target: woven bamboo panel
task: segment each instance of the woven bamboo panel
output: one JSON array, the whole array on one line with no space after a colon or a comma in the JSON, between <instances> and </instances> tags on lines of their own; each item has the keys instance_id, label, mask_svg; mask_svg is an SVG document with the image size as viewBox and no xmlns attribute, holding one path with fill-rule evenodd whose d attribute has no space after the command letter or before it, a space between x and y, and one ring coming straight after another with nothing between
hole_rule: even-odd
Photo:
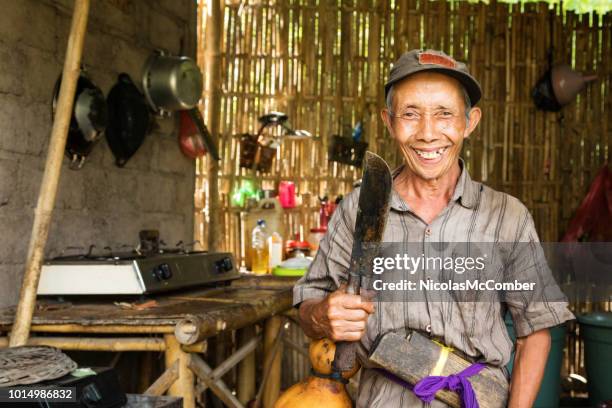
<instances>
[{"instance_id":1,"label":"woven bamboo panel","mask_svg":"<svg viewBox=\"0 0 612 408\"><path fill-rule=\"evenodd\" d=\"M395 166L401 162L392 139L385 130L379 114L385 103L383 85L393 62L405 51L416 48L440 48L457 59L466 61L483 88L483 118L477 130L465 144L463 154L473 178L513 195L525 203L533 214L542 241L558 241L598 169L609 159L612 134L609 115L612 110L612 12L603 16L577 15L543 3L509 4L492 1L488 4L453 1L403 0L213 0L199 2L199 61L204 66L207 60L205 53L208 4L220 1L222 21L214 21L220 31L220 82L207 84L202 105L204 117L211 111L213 90L220 90L218 130L222 158L219 175L221 213L219 229L222 249L233 251L240 259L245 253L244 212L230 206L231 191L244 178L252 178L264 188L274 189L282 179L295 181L302 206L285 214L288 231L293 234L302 226L306 230L317 225L318 196L334 196L350 191L353 182L360 177L360 169L326 160L332 134L346 134L357 121L362 121L369 146ZM272 110L287 112L294 127L306 129L319 136L321 141L288 141L279 149L271 172L252 174L238 165L240 148L236 134L257 132L257 117ZM529 95L533 86L547 68L547 53L552 43L554 63L566 62L579 71L598 74L600 78L559 114L537 111ZM197 162L195 238L206 244L209 230L208 157ZM571 370L582 365L580 350L571 349Z\"/></svg>"},{"instance_id":2,"label":"woven bamboo panel","mask_svg":"<svg viewBox=\"0 0 612 408\"><path fill-rule=\"evenodd\" d=\"M366 140L372 149L394 164L400 163L397 152L379 117L379 111L384 105L383 84L392 63L401 53L414 48L438 48L468 63L475 77L481 81L484 97L480 105L485 115L479 128L466 144L463 153L473 177L520 198L532 211L542 239L552 241L559 238L598 168L608 159L612 132L606 112L611 112L610 84L612 69L612 15L576 15L558 10L549 11L544 3L515 4L493 3L488 5L459 2L408 0L385 1L365 0L342 0L225 1L222 5L221 65L222 69L219 134L223 159L219 175L222 206L223 247L238 254L243 254L240 210L230 208L229 194L241 178L254 176L263 188L274 188L280 180L295 180L303 207L286 215L292 234L301 224L306 228L316 226L317 196L346 193L361 172L354 167L327 161L327 151L331 134L346 133L359 119L364 123ZM320 141L287 141L279 149L271 173L254 175L238 166L240 144L234 135L258 130L257 116L272 110L287 112L294 127L306 129L321 137ZM530 98L531 88L546 69L551 12L553 20L554 61L571 63L577 70L597 73L600 79L560 114L537 112ZM207 224L206 201L206 162L199 161L196 191L196 238L206 243ZM200 43L205 44L206 2L200 5ZM209 109L206 92L203 109Z\"/></svg>"}]
</instances>

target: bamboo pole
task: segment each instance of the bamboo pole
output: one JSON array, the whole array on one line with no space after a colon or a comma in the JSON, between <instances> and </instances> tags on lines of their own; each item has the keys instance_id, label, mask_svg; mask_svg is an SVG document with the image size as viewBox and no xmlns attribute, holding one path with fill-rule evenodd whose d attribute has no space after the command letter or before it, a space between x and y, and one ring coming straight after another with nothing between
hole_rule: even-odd
<instances>
[{"instance_id":1,"label":"bamboo pole","mask_svg":"<svg viewBox=\"0 0 612 408\"><path fill-rule=\"evenodd\" d=\"M170 387L179 377L178 361L176 361L172 366L165 370L163 374L144 392L145 395L160 396L164 394Z\"/></svg>"},{"instance_id":2,"label":"bamboo pole","mask_svg":"<svg viewBox=\"0 0 612 408\"><path fill-rule=\"evenodd\" d=\"M205 339L226 330L236 330L268 317L274 314L290 308L291 300L288 296L286 299L279 299L275 303L247 304L237 306L231 317L221 318L217 318L212 315L187 315L185 318L178 322L175 328L175 336L181 344L189 345Z\"/></svg>"},{"instance_id":3,"label":"bamboo pole","mask_svg":"<svg viewBox=\"0 0 612 408\"><path fill-rule=\"evenodd\" d=\"M222 13L222 0L211 0L206 20L206 28L205 63L206 79L208 83L209 98L207 123L215 145L219 146L221 92L220 49L222 26L223 22ZM208 250L213 252L220 250L220 245L222 234L218 177L220 163L209 157L208 164L209 189L208 193L209 213L210 218L208 234Z\"/></svg>"},{"instance_id":4,"label":"bamboo pole","mask_svg":"<svg viewBox=\"0 0 612 408\"><path fill-rule=\"evenodd\" d=\"M89 9L89 0L76 0L74 9L60 89L56 114L54 119L44 172L38 198L29 246L25 270L14 324L10 337L10 347L25 345L29 336L31 322L36 300L36 295L42 263L59 181L69 125L72 114L73 101L80 69L81 59Z\"/></svg>"},{"instance_id":5,"label":"bamboo pole","mask_svg":"<svg viewBox=\"0 0 612 408\"><path fill-rule=\"evenodd\" d=\"M198 390L202 392L207 389L211 381L215 382L219 380L233 368L238 363L247 357L253 355L253 352L261 340L261 336L257 336L252 338L241 347L233 354L220 364L208 375L204 377L200 377L205 384ZM253 381L254 379L254 372L253 374Z\"/></svg>"},{"instance_id":6,"label":"bamboo pole","mask_svg":"<svg viewBox=\"0 0 612 408\"><path fill-rule=\"evenodd\" d=\"M33 337L28 339L27 346L38 346L42 345L55 347L60 349L67 350L98 351L112 352L129 351L163 351L167 348L162 339L153 338L94 338L72 337ZM10 344L6 337L0 337L0 348L6 347Z\"/></svg>"},{"instance_id":7,"label":"bamboo pole","mask_svg":"<svg viewBox=\"0 0 612 408\"><path fill-rule=\"evenodd\" d=\"M243 405L240 403L221 379L211 380L211 378L213 371L201 358L195 355L189 355L189 367L198 377L198 378L207 383L209 387L213 390L216 396L223 401L223 403L232 408L243 408Z\"/></svg>"},{"instance_id":8,"label":"bamboo pole","mask_svg":"<svg viewBox=\"0 0 612 408\"><path fill-rule=\"evenodd\" d=\"M140 326L118 325L101 325L91 326L75 324L61 324L57 325L51 324L46 324L42 325L31 325L31 332L50 333L88 333L111 334L166 334L174 332L174 326ZM8 327L2 326L0 330L8 330Z\"/></svg>"},{"instance_id":9,"label":"bamboo pole","mask_svg":"<svg viewBox=\"0 0 612 408\"><path fill-rule=\"evenodd\" d=\"M189 369L190 354L182 351L180 344L173 335L165 335L164 340L166 344L165 363L167 369L172 367L178 361L178 370L179 376L177 380L170 386L168 394L172 396L179 396L183 398L183 408L195 408L194 377L194 373Z\"/></svg>"},{"instance_id":10,"label":"bamboo pole","mask_svg":"<svg viewBox=\"0 0 612 408\"><path fill-rule=\"evenodd\" d=\"M202 354L207 352L208 350L208 345L207 341L201 341L201 342L190 345L181 345L181 349L185 352L190 353L198 353Z\"/></svg>"},{"instance_id":11,"label":"bamboo pole","mask_svg":"<svg viewBox=\"0 0 612 408\"><path fill-rule=\"evenodd\" d=\"M284 319L279 316L273 316L266 321L264 331L264 352L267 362L269 359L269 375L263 389L263 408L272 408L280 394L281 371L282 351L282 344L275 347L277 340L281 338L281 332Z\"/></svg>"},{"instance_id":12,"label":"bamboo pole","mask_svg":"<svg viewBox=\"0 0 612 408\"><path fill-rule=\"evenodd\" d=\"M250 353L240 362L238 368L237 391L237 397L240 402L245 405L255 396L256 388L256 370L255 353ZM255 336L255 325L249 325L238 331L238 338L239 346L243 346L249 343Z\"/></svg>"},{"instance_id":13,"label":"bamboo pole","mask_svg":"<svg viewBox=\"0 0 612 408\"><path fill-rule=\"evenodd\" d=\"M263 405L264 408L273 405L278 398L278 393L275 397L270 394L270 389L267 387L272 374L276 361L277 354L280 355L279 350L281 349L283 337L283 332L279 330L276 337L268 346L267 348L264 342L264 355L263 376L260 383L256 397L252 405L252 408L259 408ZM271 403L272 405L266 405L266 402ZM273 329L273 327L269 325L269 329ZM274 384L271 388L277 388ZM280 325L282 327L282 319ZM270 330L272 334L273 330Z\"/></svg>"}]
</instances>

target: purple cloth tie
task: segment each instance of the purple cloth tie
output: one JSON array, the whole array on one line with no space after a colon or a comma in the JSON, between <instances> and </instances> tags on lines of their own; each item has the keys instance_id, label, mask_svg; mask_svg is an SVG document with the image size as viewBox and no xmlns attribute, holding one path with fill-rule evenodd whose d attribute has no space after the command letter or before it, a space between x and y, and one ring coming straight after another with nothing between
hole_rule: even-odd
<instances>
[{"instance_id":1,"label":"purple cloth tie","mask_svg":"<svg viewBox=\"0 0 612 408\"><path fill-rule=\"evenodd\" d=\"M460 395L463 400L463 408L480 408L475 393L468 378L479 373L486 365L479 363L475 363L458 373L447 376L429 376L422 379L414 385L413 392L419 399L425 402L432 402L437 392L442 389L448 389Z\"/></svg>"}]
</instances>

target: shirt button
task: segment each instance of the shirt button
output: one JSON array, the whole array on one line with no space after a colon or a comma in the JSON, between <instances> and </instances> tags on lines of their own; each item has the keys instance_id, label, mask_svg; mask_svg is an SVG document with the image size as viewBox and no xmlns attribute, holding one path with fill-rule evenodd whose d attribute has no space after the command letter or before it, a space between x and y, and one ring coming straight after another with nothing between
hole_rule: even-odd
<instances>
[{"instance_id":1,"label":"shirt button","mask_svg":"<svg viewBox=\"0 0 612 408\"><path fill-rule=\"evenodd\" d=\"M431 228L427 228L425 231L425 235L430 236L432 232Z\"/></svg>"}]
</instances>

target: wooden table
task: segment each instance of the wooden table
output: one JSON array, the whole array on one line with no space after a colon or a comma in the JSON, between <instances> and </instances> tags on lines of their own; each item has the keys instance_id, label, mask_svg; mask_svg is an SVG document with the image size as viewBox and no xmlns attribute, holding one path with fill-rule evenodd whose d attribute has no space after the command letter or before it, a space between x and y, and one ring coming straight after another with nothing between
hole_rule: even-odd
<instances>
[{"instance_id":1,"label":"wooden table","mask_svg":"<svg viewBox=\"0 0 612 408\"><path fill-rule=\"evenodd\" d=\"M184 408L195 408L195 374L204 384L197 391L210 387L228 406L242 406L226 387L220 377L253 351L263 336L246 339L241 348L213 371L197 354L206 351L206 339L224 331L241 329L265 320L263 337L266 365L263 370L271 373L263 389L263 407L271 406L278 394L280 381L280 353L277 339L282 325L282 314L292 308L292 286L296 279L266 276L258 277L245 275L225 287L181 292L146 297L157 302L155 306L141 310L119 306L116 302L126 302L125 299L66 298L66 302L57 302L50 298L39 299L32 323L32 335L28 343L32 345L48 345L67 350L110 351L163 351L165 355L166 371L149 389L151 395L162 395L167 389L169 395L180 396L184 398ZM13 322L15 308L0 309L0 332L8 333ZM0 340L0 347L7 347L8 341L6 334ZM52 338L43 333L56 333ZM94 332L96 337L86 337ZM67 334L58 338L57 333ZM109 337L99 336L107 333ZM246 380L254 382L254 378Z\"/></svg>"}]
</instances>

